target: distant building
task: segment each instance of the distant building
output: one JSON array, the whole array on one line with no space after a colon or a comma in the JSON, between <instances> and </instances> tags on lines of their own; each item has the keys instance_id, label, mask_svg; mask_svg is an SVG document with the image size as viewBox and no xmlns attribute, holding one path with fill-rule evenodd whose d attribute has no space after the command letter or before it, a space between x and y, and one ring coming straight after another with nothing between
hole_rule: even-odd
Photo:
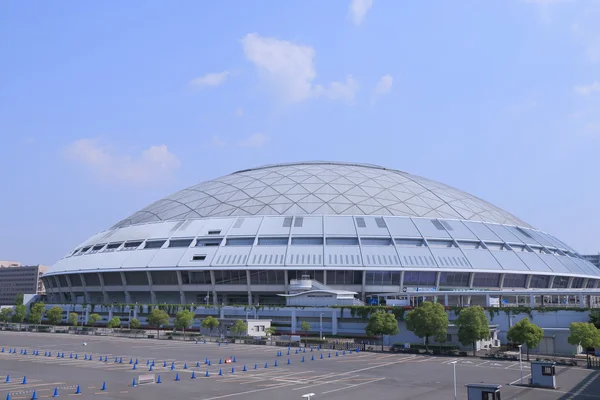
<instances>
[{"instance_id":1,"label":"distant building","mask_svg":"<svg viewBox=\"0 0 600 400\"><path fill-rule=\"evenodd\" d=\"M0 305L14 305L17 294L45 294L45 289L43 282L40 278L50 267L40 265L30 266L23 266L17 262L10 262L0 261Z\"/></svg>"},{"instance_id":2,"label":"distant building","mask_svg":"<svg viewBox=\"0 0 600 400\"><path fill-rule=\"evenodd\" d=\"M597 267L600 268L600 253L592 255L583 255L583 258L591 263Z\"/></svg>"}]
</instances>

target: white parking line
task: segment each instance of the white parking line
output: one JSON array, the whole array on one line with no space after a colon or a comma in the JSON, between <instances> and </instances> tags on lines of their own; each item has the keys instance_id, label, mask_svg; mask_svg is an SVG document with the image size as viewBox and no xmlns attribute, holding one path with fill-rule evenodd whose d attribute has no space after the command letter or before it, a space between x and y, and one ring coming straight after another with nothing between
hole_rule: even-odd
<instances>
[{"instance_id":1,"label":"white parking line","mask_svg":"<svg viewBox=\"0 0 600 400\"><path fill-rule=\"evenodd\" d=\"M326 394L334 392L348 389L353 388L359 386L368 384L383 380L386 378L378 378L370 381L360 383L356 384L349 385L345 387L322 392L322 394Z\"/></svg>"},{"instance_id":2,"label":"white parking line","mask_svg":"<svg viewBox=\"0 0 600 400\"><path fill-rule=\"evenodd\" d=\"M527 384L527 382L526 378L532 375L530 374L526 374L528 375L523 376L523 383L526 384ZM520 382L521 380L521 378L519 378L514 381L509 383L509 385L512 385L516 383L516 382Z\"/></svg>"}]
</instances>

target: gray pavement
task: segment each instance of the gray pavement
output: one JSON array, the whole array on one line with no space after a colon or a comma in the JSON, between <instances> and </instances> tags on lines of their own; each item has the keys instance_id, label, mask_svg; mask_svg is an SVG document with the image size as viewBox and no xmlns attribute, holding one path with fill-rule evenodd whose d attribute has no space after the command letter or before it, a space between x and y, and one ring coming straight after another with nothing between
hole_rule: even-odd
<instances>
[{"instance_id":1,"label":"gray pavement","mask_svg":"<svg viewBox=\"0 0 600 400\"><path fill-rule=\"evenodd\" d=\"M12 400L31 400L34 389L38 398L51 398L56 387L60 397L71 397L79 384L82 398L127 399L199 399L206 400L229 399L301 399L303 394L314 393L313 399L349 400L366 399L376 396L377 400L394 399L453 399L453 361L456 361L458 399L466 399L465 384L480 382L502 384L502 399L600 399L600 372L576 368L557 368L558 391L517 387L521 374L518 362L488 361L472 358L452 358L361 352L310 351L297 353L293 347L288 355L288 348L249 345L183 342L175 341L11 332L0 332L0 346L5 349L0 354L0 400L10 394ZM150 373L163 382L132 387L133 380ZM524 381L529 377L528 364L524 363ZM138 361L135 371L129 360ZM15 354L8 354L9 349L17 349ZM226 363L227 358L236 359L231 363ZM154 362L151 372L147 364ZM6 383L6 375L10 375L10 382ZM107 390L101 390L105 381ZM65 358L56 356L64 352ZM21 384L25 375L27 383Z\"/></svg>"}]
</instances>

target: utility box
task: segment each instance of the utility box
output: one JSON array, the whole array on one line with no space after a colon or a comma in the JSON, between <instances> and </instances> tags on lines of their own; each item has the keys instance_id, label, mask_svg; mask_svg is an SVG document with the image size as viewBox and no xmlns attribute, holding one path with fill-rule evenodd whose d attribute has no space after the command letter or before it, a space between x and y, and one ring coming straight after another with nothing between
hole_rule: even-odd
<instances>
[{"instance_id":1,"label":"utility box","mask_svg":"<svg viewBox=\"0 0 600 400\"><path fill-rule=\"evenodd\" d=\"M477 383L479 384L467 384L467 400L500 400L500 389L501 385L493 384Z\"/></svg>"},{"instance_id":2,"label":"utility box","mask_svg":"<svg viewBox=\"0 0 600 400\"><path fill-rule=\"evenodd\" d=\"M532 386L536 386L540 387L556 389L556 379L555 362L543 361L531 361L531 377L530 382Z\"/></svg>"}]
</instances>

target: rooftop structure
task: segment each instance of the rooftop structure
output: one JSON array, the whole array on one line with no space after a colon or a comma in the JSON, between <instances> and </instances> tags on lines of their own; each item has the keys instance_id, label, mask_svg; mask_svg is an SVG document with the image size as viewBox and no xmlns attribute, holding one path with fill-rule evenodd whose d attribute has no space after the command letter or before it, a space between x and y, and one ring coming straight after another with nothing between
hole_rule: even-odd
<instances>
[{"instance_id":1,"label":"rooftop structure","mask_svg":"<svg viewBox=\"0 0 600 400\"><path fill-rule=\"evenodd\" d=\"M597 289L600 271L569 246L553 236L538 230L511 214L477 197L440 183L399 171L371 165L327 162L309 162L272 165L241 171L187 188L150 205L81 243L56 263L44 277L52 301L98 303L126 302L153 303L282 304L286 299L278 294L290 294L290 281L309 278L334 290L356 292L363 301L372 294L401 292L416 288L433 288L440 290L488 289L532 289L541 292L551 289Z\"/></svg>"},{"instance_id":2,"label":"rooftop structure","mask_svg":"<svg viewBox=\"0 0 600 400\"><path fill-rule=\"evenodd\" d=\"M6 266L0 267L0 305L14 305L17 295L22 294L45 294L45 289L41 278L44 273L48 271L49 267L40 265L32 266L22 266L19 262L14 262Z\"/></svg>"}]
</instances>

